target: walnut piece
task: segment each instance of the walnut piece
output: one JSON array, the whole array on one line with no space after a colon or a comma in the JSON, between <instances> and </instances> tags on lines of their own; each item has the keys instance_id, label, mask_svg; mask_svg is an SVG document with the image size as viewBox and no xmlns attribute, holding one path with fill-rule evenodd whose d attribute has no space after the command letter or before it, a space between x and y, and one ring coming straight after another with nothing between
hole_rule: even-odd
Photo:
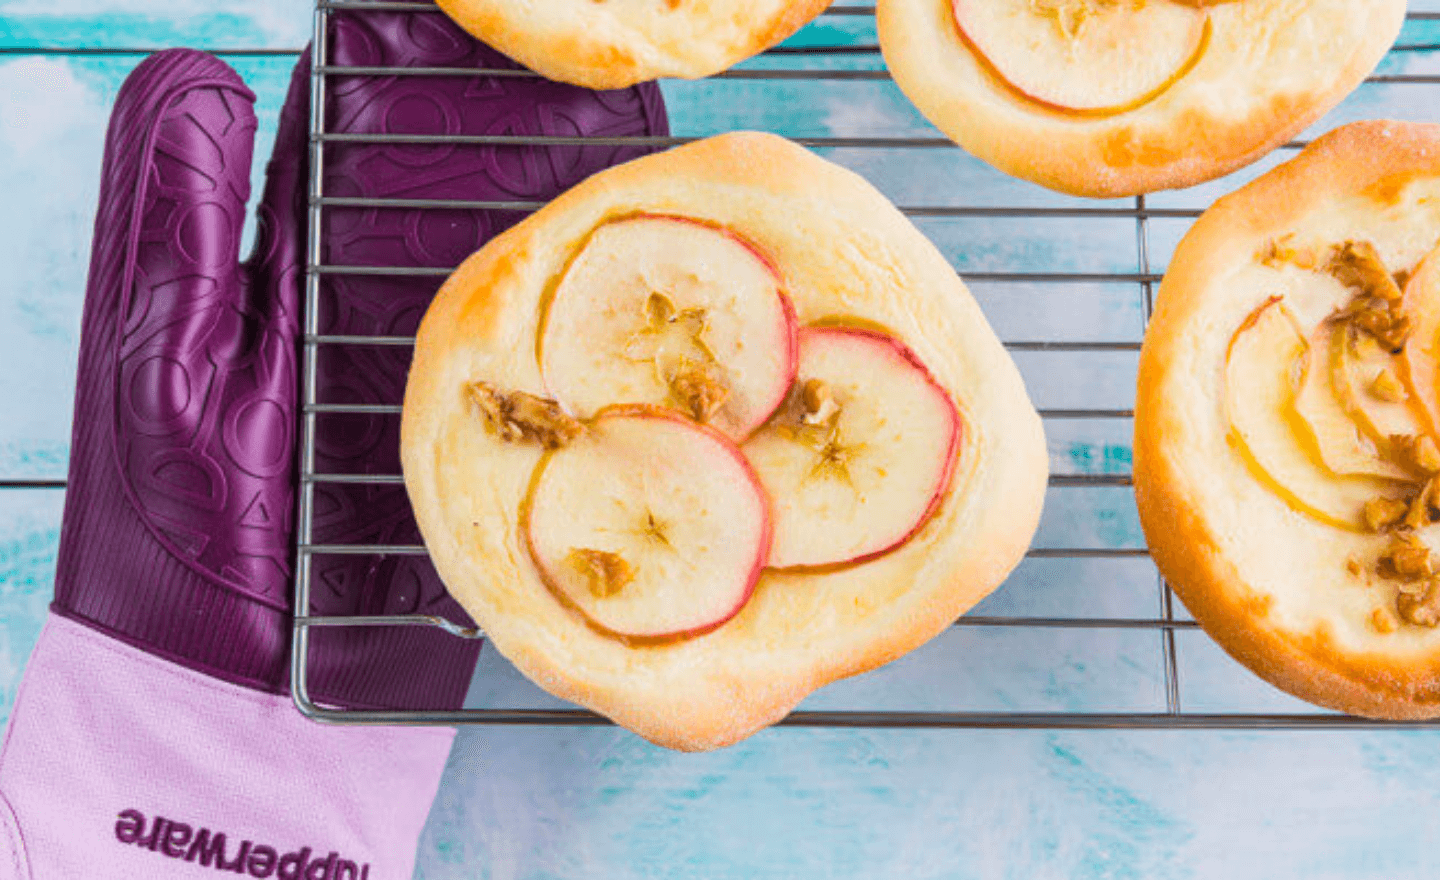
<instances>
[{"instance_id":1,"label":"walnut piece","mask_svg":"<svg viewBox=\"0 0 1440 880\"><path fill-rule=\"evenodd\" d=\"M1412 322L1408 316L1398 314L1388 307L1374 305L1375 300L1371 301L1353 315L1353 325L1374 337L1391 352L1397 352L1402 349L1412 330Z\"/></svg>"},{"instance_id":2,"label":"walnut piece","mask_svg":"<svg viewBox=\"0 0 1440 880\"><path fill-rule=\"evenodd\" d=\"M1391 303L1399 302L1403 295L1394 278L1386 268L1374 246L1368 242L1350 241L1332 248L1325 270L1343 284L1364 294Z\"/></svg>"},{"instance_id":3,"label":"walnut piece","mask_svg":"<svg viewBox=\"0 0 1440 880\"><path fill-rule=\"evenodd\" d=\"M1376 631L1382 634L1389 634L1394 632L1397 628L1397 622L1394 616L1386 608L1377 608L1372 612L1371 619L1371 624Z\"/></svg>"},{"instance_id":4,"label":"walnut piece","mask_svg":"<svg viewBox=\"0 0 1440 880\"><path fill-rule=\"evenodd\" d=\"M1403 293L1397 280L1385 267L1373 245L1367 242L1349 241L1331 248L1323 269L1355 294L1351 302L1339 311L1337 319L1350 321L1352 327L1369 335L1391 352L1398 353L1403 347L1413 328L1411 319L1401 311ZM1351 338L1352 347L1357 346L1360 340ZM1377 397L1386 392L1378 391Z\"/></svg>"},{"instance_id":5,"label":"walnut piece","mask_svg":"<svg viewBox=\"0 0 1440 880\"><path fill-rule=\"evenodd\" d=\"M1403 519L1404 527L1413 531L1423 528L1432 522L1429 483L1426 488L1421 490L1411 501Z\"/></svg>"},{"instance_id":6,"label":"walnut piece","mask_svg":"<svg viewBox=\"0 0 1440 880\"><path fill-rule=\"evenodd\" d=\"M669 379L670 392L674 399L691 418L702 423L708 422L729 398L729 388L715 375L717 371L709 365L689 362L676 369Z\"/></svg>"},{"instance_id":7,"label":"walnut piece","mask_svg":"<svg viewBox=\"0 0 1440 880\"><path fill-rule=\"evenodd\" d=\"M1257 255L1257 260L1264 265L1277 269L1289 264L1304 270L1312 270L1316 268L1318 261L1314 250L1310 248L1297 248L1294 244L1295 235L1291 233L1269 241Z\"/></svg>"},{"instance_id":8,"label":"walnut piece","mask_svg":"<svg viewBox=\"0 0 1440 880\"><path fill-rule=\"evenodd\" d=\"M1402 532L1395 535L1379 559L1379 572L1385 577L1412 583L1426 579L1434 574L1433 561L1428 547L1416 536L1410 532Z\"/></svg>"},{"instance_id":9,"label":"walnut piece","mask_svg":"<svg viewBox=\"0 0 1440 880\"><path fill-rule=\"evenodd\" d=\"M724 371L705 339L709 315L704 307L679 310L669 297L659 292L651 292L643 307L645 325L625 344L625 356L631 360L653 363L657 379L667 387L673 403L698 422L708 422L724 405L731 395Z\"/></svg>"},{"instance_id":10,"label":"walnut piece","mask_svg":"<svg viewBox=\"0 0 1440 880\"><path fill-rule=\"evenodd\" d=\"M1440 624L1440 586L1433 580L1426 584L1426 588L1422 593L1401 592L1397 595L1396 606L1400 618L1407 623L1426 628L1434 628Z\"/></svg>"},{"instance_id":11,"label":"walnut piece","mask_svg":"<svg viewBox=\"0 0 1440 880\"><path fill-rule=\"evenodd\" d=\"M801 388L800 401L802 408L801 420L806 424L813 425L828 424L840 409L829 386L820 379L808 379Z\"/></svg>"},{"instance_id":12,"label":"walnut piece","mask_svg":"<svg viewBox=\"0 0 1440 880\"><path fill-rule=\"evenodd\" d=\"M1397 434L1389 436L1390 446L1393 454L1401 464L1426 475L1440 473L1440 450L1433 439L1426 435L1410 435Z\"/></svg>"},{"instance_id":13,"label":"walnut piece","mask_svg":"<svg viewBox=\"0 0 1440 880\"><path fill-rule=\"evenodd\" d=\"M1368 529L1373 532L1380 532L1400 522L1407 514L1408 506L1402 499L1382 498L1373 499L1365 504L1363 511L1363 519Z\"/></svg>"},{"instance_id":14,"label":"walnut piece","mask_svg":"<svg viewBox=\"0 0 1440 880\"><path fill-rule=\"evenodd\" d=\"M564 412L557 402L518 391L505 394L487 382L475 382L467 386L468 395L484 416L489 430L505 442L537 442L550 449L563 447L578 437L584 431L581 423Z\"/></svg>"},{"instance_id":15,"label":"walnut piece","mask_svg":"<svg viewBox=\"0 0 1440 880\"><path fill-rule=\"evenodd\" d=\"M635 570L624 558L614 552L583 548L573 548L567 558L568 563L587 580L588 587L592 595L597 598L606 598L616 595L635 579Z\"/></svg>"}]
</instances>

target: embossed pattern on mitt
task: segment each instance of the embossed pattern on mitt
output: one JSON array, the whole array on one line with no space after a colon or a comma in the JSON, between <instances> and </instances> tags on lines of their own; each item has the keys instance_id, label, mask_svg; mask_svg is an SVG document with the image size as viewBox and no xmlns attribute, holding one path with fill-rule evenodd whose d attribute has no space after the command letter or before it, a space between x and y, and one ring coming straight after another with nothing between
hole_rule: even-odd
<instances>
[{"instance_id":1,"label":"embossed pattern on mitt","mask_svg":"<svg viewBox=\"0 0 1440 880\"><path fill-rule=\"evenodd\" d=\"M56 610L167 658L238 683L280 692L286 688L297 458L299 332L306 238L310 64L307 52L295 72L269 169L255 253L244 265L238 259L256 126L252 95L232 70L207 54L177 49L147 58L125 83L112 116L85 312L72 462L57 580ZM477 77L330 77L329 129L346 132L433 134L664 134L666 120L653 86L605 95L537 80ZM643 152L642 148L346 144L327 148L326 195L544 201L597 169ZM314 632L311 651L311 696L338 705L398 708L459 706L480 647L428 628L374 628ZM407 267L452 265L524 214L477 208L463 210L339 209L327 211L321 263ZM423 558L316 557L312 613L431 613L468 623ZM509 65L439 16L402 13L338 13L332 18L331 63L418 66ZM416 276L360 278L334 275L322 287L319 320L324 334L410 334L439 282ZM320 484L316 491L315 541L339 543L412 543L420 540L401 486ZM410 353L405 346L325 346L319 366L321 400L398 404ZM398 417L321 418L316 466L321 473L398 474Z\"/></svg>"}]
</instances>

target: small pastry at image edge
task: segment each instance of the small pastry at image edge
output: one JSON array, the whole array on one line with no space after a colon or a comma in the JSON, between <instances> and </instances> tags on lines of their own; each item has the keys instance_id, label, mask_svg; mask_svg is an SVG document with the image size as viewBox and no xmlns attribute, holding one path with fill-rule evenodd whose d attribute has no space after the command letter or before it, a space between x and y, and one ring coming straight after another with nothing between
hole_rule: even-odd
<instances>
[{"instance_id":1,"label":"small pastry at image edge","mask_svg":"<svg viewBox=\"0 0 1440 880\"><path fill-rule=\"evenodd\" d=\"M693 79L714 75L788 38L830 6L831 0L545 0L541 3L518 0L436 0L442 10L474 36L548 79L602 90L621 88L662 77Z\"/></svg>"},{"instance_id":2,"label":"small pastry at image edge","mask_svg":"<svg viewBox=\"0 0 1440 880\"><path fill-rule=\"evenodd\" d=\"M1069 194L1108 198L1190 186L1222 176L1258 160L1303 131L1351 93L1376 66L1397 37L1405 15L1405 0L878 0L877 14L880 45L896 83L934 125L973 155L1014 176Z\"/></svg>"},{"instance_id":3,"label":"small pastry at image edge","mask_svg":"<svg viewBox=\"0 0 1440 880\"><path fill-rule=\"evenodd\" d=\"M1156 563L1201 626L1230 654L1275 686L1319 706L1376 719L1440 718L1440 409L1440 125L1362 121L1323 135L1292 160L1212 205L1184 237L1165 275L1142 352L1135 422L1135 485L1141 520Z\"/></svg>"}]
</instances>

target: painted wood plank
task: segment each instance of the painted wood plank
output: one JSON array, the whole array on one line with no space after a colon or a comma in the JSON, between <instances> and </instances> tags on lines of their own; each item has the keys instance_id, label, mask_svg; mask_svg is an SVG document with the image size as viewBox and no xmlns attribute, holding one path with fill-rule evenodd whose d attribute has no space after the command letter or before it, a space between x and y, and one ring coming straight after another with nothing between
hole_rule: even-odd
<instances>
[{"instance_id":1,"label":"painted wood plank","mask_svg":"<svg viewBox=\"0 0 1440 880\"><path fill-rule=\"evenodd\" d=\"M769 732L721 754L684 757L652 748L620 730L464 730L421 846L416 877L524 880L599 876L619 878L917 877L953 878L1418 877L1440 873L1429 822L1440 773L1428 754L1440 738L1432 734L1149 734ZM134 59L11 55L0 59L0 259L0 479L64 477L75 349L105 114ZM1162 702L1156 634L956 631L883 672L829 689L811 701L815 707L955 706L1150 709ZM0 0L0 49L161 46L286 49L307 40L310 12L301 0L258 0L237 11L199 0ZM889 82L722 81L665 84L678 133L702 135L737 127L762 127L797 136L937 136ZM926 220L921 223L961 271L1134 271L1133 220L1052 222ZM50 595L62 492L0 489L0 720L5 716ZM955 149L826 150L830 157L865 174L901 205L1073 205L1077 202L1004 177ZM1156 612L1155 571L1146 559L1073 563L1030 560L977 614L1147 616ZM1016 286L976 284L976 294L1007 340L1138 340L1140 313L1135 285ZM1126 407L1133 385L1134 353L1032 354L1016 355L1041 404ZM1126 489L1052 490L1040 544L1139 547L1139 533ZM1181 670L1197 709L1294 709L1294 703L1245 673L1197 632L1180 638ZM1130 469L1128 421L1051 424L1051 460L1059 473L1124 474ZM1440 119L1440 86L1368 85L1315 130L1365 116ZM261 99L257 183L291 62L280 58L235 61ZM787 48L872 45L873 20L831 15L788 42ZM492 653L477 678L471 700L484 703L546 699ZM880 68L875 53L820 56L781 53L746 64L750 69ZM1188 192L1155 196L1151 205L1198 206L1280 160L1280 155L1247 172ZM1382 73L1440 73L1440 51L1403 51L1387 57ZM1161 264L1189 221L1154 221L1151 248ZM1440 25L1409 24L1401 43L1440 44ZM1440 0L1411 5L1440 12Z\"/></svg>"},{"instance_id":2,"label":"painted wood plank","mask_svg":"<svg viewBox=\"0 0 1440 880\"><path fill-rule=\"evenodd\" d=\"M123 80L140 59L136 57L0 56L0 192L7 193L6 207L0 211L0 264L7 268L0 286L0 401L6 416L0 420L0 478L62 478L66 476L81 307L85 290L101 160L109 109ZM231 61L257 96L258 134L251 186L258 194L293 62L291 58L238 58ZM254 233L252 217L246 240Z\"/></svg>"},{"instance_id":3,"label":"painted wood plank","mask_svg":"<svg viewBox=\"0 0 1440 880\"><path fill-rule=\"evenodd\" d=\"M301 0L251 0L243 4L219 4L205 0L168 0L162 3L151 0L0 0L0 47L98 48L187 46L197 48L295 49L309 42L311 20L308 5Z\"/></svg>"}]
</instances>

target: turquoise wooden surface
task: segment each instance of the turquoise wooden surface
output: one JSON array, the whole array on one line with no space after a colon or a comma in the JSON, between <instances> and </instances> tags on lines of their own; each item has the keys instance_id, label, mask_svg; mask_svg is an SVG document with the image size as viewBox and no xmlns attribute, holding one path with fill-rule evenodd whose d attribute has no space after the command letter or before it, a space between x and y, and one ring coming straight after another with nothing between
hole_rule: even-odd
<instances>
[{"instance_id":1,"label":"turquoise wooden surface","mask_svg":"<svg viewBox=\"0 0 1440 880\"><path fill-rule=\"evenodd\" d=\"M465 729L422 842L416 876L426 878L1006 878L1414 878L1440 875L1433 817L1440 790L1439 733L960 732L770 731L718 755L684 756L656 749L620 730ZM65 51L190 45L219 50L298 50L309 36L310 14L302 0L261 0L224 9L204 0L0 0L0 267L0 482L60 481L65 477L75 350L105 118L118 86L141 54L78 55ZM1165 705L1158 633L957 629L885 670L828 688L807 703L812 708L966 708L1008 710L1158 711ZM702 134L753 126L792 135L935 135L890 82L735 82L665 83L676 133ZM962 272L1035 270L1101 272L1137 269L1134 221L924 219L918 222ZM63 491L52 488L0 488L0 719L7 710L49 600ZM1137 341L1144 328L1134 285L975 285L971 287L1005 340ZM1149 617L1158 611L1155 571L1147 559L1028 562L977 613ZM833 150L828 156L861 172L901 205L1058 205L1076 202L1003 177L955 149ZM1015 355L1039 406L1127 407L1133 394L1135 353L1021 353ZM1132 501L1125 489L1052 489L1038 546L1137 547L1142 543ZM1177 651L1187 710L1289 710L1301 707L1234 665L1199 632L1181 632ZM1053 469L1059 474L1128 473L1128 423L1076 421L1047 424ZM1371 84L1314 129L1369 116L1440 120L1440 86ZM292 57L229 55L259 97L258 180ZM474 705L553 706L494 654L486 655L471 692ZM870 18L823 17L792 42L811 45L874 42ZM1151 205L1197 207L1288 156L1284 151L1225 181L1151 198ZM1162 268L1187 222L1157 219L1149 229L1151 267ZM1406 51L1387 57L1383 72L1440 72L1440 51ZM876 55L805 60L795 57L759 59L752 66L878 66ZM1440 24L1411 23L1401 43L1440 44Z\"/></svg>"}]
</instances>

